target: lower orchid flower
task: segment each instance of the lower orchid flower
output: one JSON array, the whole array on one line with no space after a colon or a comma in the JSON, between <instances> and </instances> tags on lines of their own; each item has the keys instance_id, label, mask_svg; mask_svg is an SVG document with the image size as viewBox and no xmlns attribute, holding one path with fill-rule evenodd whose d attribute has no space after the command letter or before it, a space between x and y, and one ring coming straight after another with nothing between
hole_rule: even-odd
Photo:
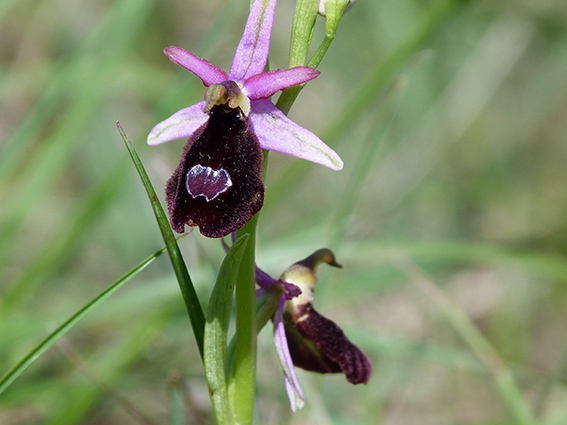
<instances>
[{"instance_id":1,"label":"lower orchid flower","mask_svg":"<svg viewBox=\"0 0 567 425\"><path fill-rule=\"evenodd\" d=\"M178 47L168 47L163 51L173 62L184 67L199 77L207 88L204 100L177 112L153 128L148 137L148 144L155 145L181 138L189 138L179 166L167 184L166 192L172 228L181 234L186 225L199 227L202 234L209 237L223 237L243 226L263 206L264 188L260 174L263 159L261 149L276 151L324 165L335 170L341 169L343 164L339 156L312 133L290 120L269 99L273 94L290 87L305 83L317 77L320 71L304 66L268 72L263 72L267 62L275 10L276 0L257 0L253 3L244 33L235 54L231 69L228 74L214 65Z\"/></svg>"},{"instance_id":2,"label":"lower orchid flower","mask_svg":"<svg viewBox=\"0 0 567 425\"><path fill-rule=\"evenodd\" d=\"M327 249L321 249L286 269L278 281L257 268L256 275L260 293L275 285L283 289L279 306L273 317L276 350L284 373L286 386L292 409L296 411L304 405L304 397L294 370L294 365L309 371L323 373L344 373L348 381L353 384L367 383L372 373L372 364L370 359L362 350L352 343L336 323L317 312L313 307L313 288L317 281L315 271L319 264L326 263L335 267L340 267L331 251Z\"/></svg>"}]
</instances>

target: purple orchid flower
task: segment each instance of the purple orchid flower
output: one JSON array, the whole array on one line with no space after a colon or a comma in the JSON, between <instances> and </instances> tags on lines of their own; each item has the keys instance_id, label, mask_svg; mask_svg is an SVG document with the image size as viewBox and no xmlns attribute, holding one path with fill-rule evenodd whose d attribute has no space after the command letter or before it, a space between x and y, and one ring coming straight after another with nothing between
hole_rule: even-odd
<instances>
[{"instance_id":1,"label":"purple orchid flower","mask_svg":"<svg viewBox=\"0 0 567 425\"><path fill-rule=\"evenodd\" d=\"M317 312L313 307L313 288L317 280L315 271L319 264L326 263L335 267L340 267L331 251L327 249L320 249L304 259L294 264L285 271L279 280L275 280L257 267L256 278L259 287L259 294L274 285L281 287L283 291L278 308L273 316L275 347L284 373L286 388L293 412L304 406L304 397L293 366L301 367L306 370L322 373L344 373L348 381L353 384L367 383L372 373L372 364L370 358L360 349L352 343L336 323Z\"/></svg>"},{"instance_id":2,"label":"purple orchid flower","mask_svg":"<svg viewBox=\"0 0 567 425\"><path fill-rule=\"evenodd\" d=\"M310 67L297 67L289 69L263 72L267 62L271 34L277 0L256 0L252 6L243 36L238 45L229 75L216 66L178 47L168 47L163 51L174 62L184 67L199 77L207 88L204 100L177 112L153 128L148 137L148 144L155 145L181 138L189 138L179 166L167 184L166 192L172 228L181 233L186 225L199 227L202 234L209 237L222 237L242 227L263 205L264 189L260 174L262 159L262 149L272 150L321 164L335 170L342 169L343 163L339 156L315 135L287 118L269 99L275 93L286 88L305 83L317 77L320 72Z\"/></svg>"}]
</instances>

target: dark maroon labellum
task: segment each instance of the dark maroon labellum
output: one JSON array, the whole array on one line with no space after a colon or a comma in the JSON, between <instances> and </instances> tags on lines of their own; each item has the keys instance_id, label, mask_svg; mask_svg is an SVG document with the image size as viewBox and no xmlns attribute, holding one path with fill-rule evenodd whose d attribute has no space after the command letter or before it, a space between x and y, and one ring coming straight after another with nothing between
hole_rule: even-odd
<instances>
[{"instance_id":1,"label":"dark maroon labellum","mask_svg":"<svg viewBox=\"0 0 567 425\"><path fill-rule=\"evenodd\" d=\"M287 322L285 327L291 356L294 364L306 370L322 373L344 373L348 381L353 384L367 383L372 373L372 363L366 354L351 342L337 324L314 310L311 304L306 304L300 313L300 318L296 323L292 323L289 316L283 318Z\"/></svg>"},{"instance_id":2,"label":"dark maroon labellum","mask_svg":"<svg viewBox=\"0 0 567 425\"><path fill-rule=\"evenodd\" d=\"M263 157L258 139L249 126L248 118L243 116L239 108L231 109L224 104L211 108L209 120L191 136L184 150L179 166L167 183L166 194L172 228L181 234L185 229L185 225L198 226L204 236L217 238L225 236L246 224L262 207L264 196L264 186L260 175Z\"/></svg>"}]
</instances>

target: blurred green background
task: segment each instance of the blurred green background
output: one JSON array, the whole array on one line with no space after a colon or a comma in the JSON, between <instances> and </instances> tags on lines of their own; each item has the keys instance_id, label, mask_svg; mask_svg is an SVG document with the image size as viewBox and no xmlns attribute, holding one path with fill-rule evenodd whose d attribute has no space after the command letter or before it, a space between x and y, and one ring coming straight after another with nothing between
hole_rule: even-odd
<instances>
[{"instance_id":1,"label":"blurred green background","mask_svg":"<svg viewBox=\"0 0 567 425\"><path fill-rule=\"evenodd\" d=\"M341 155L346 165L340 173L275 153L270 154L266 202L259 221L258 263L273 276L319 247L332 247L344 269L321 268L315 308L341 324L352 340L370 354L376 368L369 385L353 387L341 376L324 376L298 372L308 401L301 413L291 414L268 326L259 337L257 424L567 424L567 165L567 4L564 0L468 1L446 0L360 0L340 23L337 37L319 68L322 74L302 91L289 116L317 134ZM135 145L160 195L183 150L183 140L151 148L144 141L151 127L177 110L197 102L204 93L200 80L162 55L164 46L180 46L228 70L250 6L245 0L89 0L1 0L0 11L0 376L21 359L46 335L114 281L163 246L148 200L114 124L118 119ZM179 290L167 258L162 256L68 333L0 395L0 424L212 424L202 369ZM207 299L223 254L219 241L205 239L195 232L179 242L202 301ZM286 68L294 1L279 0L271 46L270 68ZM325 20L319 19L313 44L321 40Z\"/></svg>"}]
</instances>

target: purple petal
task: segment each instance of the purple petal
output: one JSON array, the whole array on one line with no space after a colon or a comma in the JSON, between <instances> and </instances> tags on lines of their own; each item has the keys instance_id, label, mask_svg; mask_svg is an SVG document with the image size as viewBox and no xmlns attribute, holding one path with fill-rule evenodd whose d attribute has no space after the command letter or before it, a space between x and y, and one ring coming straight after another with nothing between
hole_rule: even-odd
<instances>
[{"instance_id":1,"label":"purple petal","mask_svg":"<svg viewBox=\"0 0 567 425\"><path fill-rule=\"evenodd\" d=\"M267 99L251 101L251 111L250 118L255 132L259 139L262 148L275 151L311 161L325 166L335 170L340 170L343 166L343 162L338 155L315 135L309 131L295 123L288 118Z\"/></svg>"},{"instance_id":2,"label":"purple petal","mask_svg":"<svg viewBox=\"0 0 567 425\"><path fill-rule=\"evenodd\" d=\"M284 290L284 295L287 301L288 300L289 300L299 296L303 293L300 287L292 283L281 280L279 280L279 283Z\"/></svg>"},{"instance_id":3,"label":"purple petal","mask_svg":"<svg viewBox=\"0 0 567 425\"><path fill-rule=\"evenodd\" d=\"M257 266L256 267L256 281L260 287L264 289L265 290L269 289L271 286L276 285L280 285L279 281L273 278L266 273Z\"/></svg>"},{"instance_id":4,"label":"purple petal","mask_svg":"<svg viewBox=\"0 0 567 425\"><path fill-rule=\"evenodd\" d=\"M280 286L283 290L283 295L287 301L298 296L302 293L301 289L297 285L281 280L276 280L270 276L257 266L256 267L256 282L264 291L269 289L274 285Z\"/></svg>"},{"instance_id":5,"label":"purple petal","mask_svg":"<svg viewBox=\"0 0 567 425\"><path fill-rule=\"evenodd\" d=\"M237 48L229 75L230 79L235 80L243 80L253 75L261 73L264 69L267 62L269 47L277 0L255 0L252 6L243 35Z\"/></svg>"},{"instance_id":6,"label":"purple petal","mask_svg":"<svg viewBox=\"0 0 567 425\"><path fill-rule=\"evenodd\" d=\"M296 412L304 406L304 396L296 375L292 359L289 350L283 320L283 312L285 304L285 297L282 296L279 306L274 315L274 340L277 354L284 374L286 387L292 411Z\"/></svg>"},{"instance_id":7,"label":"purple petal","mask_svg":"<svg viewBox=\"0 0 567 425\"><path fill-rule=\"evenodd\" d=\"M208 120L208 115L203 112L204 100L187 108L185 108L177 112L170 117L156 125L149 134L147 141L149 145L156 145L178 139L188 138L202 125Z\"/></svg>"},{"instance_id":8,"label":"purple petal","mask_svg":"<svg viewBox=\"0 0 567 425\"><path fill-rule=\"evenodd\" d=\"M277 92L286 88L305 83L317 77L321 72L311 67L296 67L291 69L279 70L257 74L245 80L243 84L247 95L251 100L262 99L267 99Z\"/></svg>"},{"instance_id":9,"label":"purple petal","mask_svg":"<svg viewBox=\"0 0 567 425\"><path fill-rule=\"evenodd\" d=\"M179 47L172 46L164 49L164 53L175 63L187 69L200 78L205 86L207 87L213 84L220 83L227 80L228 78L227 74L222 70L211 63Z\"/></svg>"}]
</instances>

